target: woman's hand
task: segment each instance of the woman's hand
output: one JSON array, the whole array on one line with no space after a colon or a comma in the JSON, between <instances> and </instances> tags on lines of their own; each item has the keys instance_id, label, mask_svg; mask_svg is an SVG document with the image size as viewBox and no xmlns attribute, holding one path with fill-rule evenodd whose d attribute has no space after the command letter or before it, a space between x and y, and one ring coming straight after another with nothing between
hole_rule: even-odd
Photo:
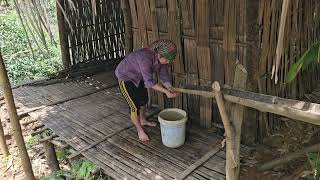
<instances>
[{"instance_id":1,"label":"woman's hand","mask_svg":"<svg viewBox=\"0 0 320 180\"><path fill-rule=\"evenodd\" d=\"M173 92L173 94L171 91L167 91L169 92L166 92L166 96L169 98L174 98L178 96L178 93Z\"/></svg>"},{"instance_id":2,"label":"woman's hand","mask_svg":"<svg viewBox=\"0 0 320 180\"><path fill-rule=\"evenodd\" d=\"M155 90L163 93L166 94L167 97L170 98L174 98L178 96L179 94L173 91L173 89L165 88L161 86L158 84L154 85L152 88Z\"/></svg>"}]
</instances>

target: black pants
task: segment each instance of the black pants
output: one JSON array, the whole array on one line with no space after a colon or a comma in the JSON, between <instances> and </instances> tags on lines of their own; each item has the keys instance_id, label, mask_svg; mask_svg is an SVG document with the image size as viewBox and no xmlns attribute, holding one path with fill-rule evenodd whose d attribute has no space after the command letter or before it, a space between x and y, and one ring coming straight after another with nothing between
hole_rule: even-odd
<instances>
[{"instance_id":1,"label":"black pants","mask_svg":"<svg viewBox=\"0 0 320 180\"><path fill-rule=\"evenodd\" d=\"M119 87L121 92L123 96L127 102L129 106L130 110L131 117L136 117L138 116L140 111L140 107L146 105L148 101L148 93L143 81L140 82L138 87L135 86L134 83L133 83L129 81L119 81Z\"/></svg>"}]
</instances>

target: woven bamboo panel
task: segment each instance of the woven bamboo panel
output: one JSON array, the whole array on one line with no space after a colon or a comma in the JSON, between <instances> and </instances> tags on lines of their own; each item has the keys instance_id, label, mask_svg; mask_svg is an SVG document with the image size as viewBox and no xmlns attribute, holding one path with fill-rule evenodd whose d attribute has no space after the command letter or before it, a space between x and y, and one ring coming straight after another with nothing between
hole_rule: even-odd
<instances>
[{"instance_id":1,"label":"woven bamboo panel","mask_svg":"<svg viewBox=\"0 0 320 180\"><path fill-rule=\"evenodd\" d=\"M133 48L136 49L146 46L146 42L150 43L155 40L161 38L165 38L173 40L177 44L178 50L177 57L170 68L172 76L173 84L176 86L187 84L201 85L210 85L213 81L217 80L221 83L225 83L224 56L223 42L224 26L224 0L174 0L169 2L164 0L128 0L130 8L132 22L133 42ZM219 123L219 116L216 110L213 114L212 111L216 105L210 100L206 100L195 96L184 95L174 100L164 99L162 94L152 92L152 103L160 105L160 107L168 107L172 106L186 109L188 111L193 123L199 124L203 127L210 127L212 121ZM245 19L246 15L246 9L242 3L246 0L238 0L235 13L241 13L241 16L236 16L237 22L241 23L241 27L237 28L235 34L234 52L230 61L235 61L237 58L240 62L245 63L246 55L246 23ZM230 64L229 70L233 68ZM138 13L145 13L143 16Z\"/></svg>"},{"instance_id":2,"label":"woven bamboo panel","mask_svg":"<svg viewBox=\"0 0 320 180\"><path fill-rule=\"evenodd\" d=\"M92 1L82 0L76 1L72 1L74 5L74 9L68 0L64 0L64 4L67 20L65 20L65 28L68 39L69 51L70 53L71 65L74 65L80 62L87 61L92 61L105 60L124 57L125 52L124 41L125 36L124 33L125 30L123 17L120 5L120 1L116 0L95 0L96 4L92 6Z\"/></svg>"},{"instance_id":3,"label":"woven bamboo panel","mask_svg":"<svg viewBox=\"0 0 320 180\"><path fill-rule=\"evenodd\" d=\"M251 91L291 98L303 98L304 94L314 89L319 76L319 67L315 68L300 74L296 82L288 85L285 80L290 67L304 51L320 38L320 15L319 11L320 1L314 0L294 0L290 1L285 27L284 44L278 73L279 79L277 84L271 79L272 69L274 65L278 38L280 18L282 10L282 1L273 0L269 1L265 0L174 0L169 2L164 0L129 0L132 21L133 43L133 49L144 47L145 43L161 38L173 39L178 45L178 57L171 67L172 78L175 86L183 85L185 83L196 85L210 85L214 80L226 84L233 84L234 68L237 61L242 63L248 72L247 90ZM182 107L188 111L193 123L200 124L204 127L209 126L211 121L220 123L218 112L214 103L210 102L205 102L198 97L184 95L173 102L158 94L152 93L153 103L166 106ZM256 139L264 136L267 126L270 130L279 126L279 122L274 115L260 115L257 111L249 110L245 113L244 132L244 137ZM208 113L212 108L213 114ZM141 16L141 11L146 16ZM259 129L253 132L252 129Z\"/></svg>"}]
</instances>

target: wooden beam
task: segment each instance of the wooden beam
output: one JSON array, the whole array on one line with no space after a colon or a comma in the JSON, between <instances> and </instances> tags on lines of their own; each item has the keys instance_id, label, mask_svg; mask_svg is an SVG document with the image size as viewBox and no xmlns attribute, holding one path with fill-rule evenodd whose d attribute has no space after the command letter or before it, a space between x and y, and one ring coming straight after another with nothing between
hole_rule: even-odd
<instances>
[{"instance_id":1,"label":"wooden beam","mask_svg":"<svg viewBox=\"0 0 320 180\"><path fill-rule=\"evenodd\" d=\"M22 166L25 173L25 179L30 180L34 180L35 178L33 172L32 167L29 156L28 155L23 137L21 127L18 118L16 107L14 101L13 95L10 82L9 81L6 69L5 70L5 65L2 57L1 50L0 51L0 84L3 89L3 91L4 97L8 112L9 112L10 122L13 134L18 148Z\"/></svg>"},{"instance_id":2,"label":"wooden beam","mask_svg":"<svg viewBox=\"0 0 320 180\"><path fill-rule=\"evenodd\" d=\"M222 88L221 90L223 94L225 100L231 102L259 110L263 112L268 112L280 115L305 122L311 123L316 125L320 125L320 104L312 103L290 99L287 99L275 96L268 95L251 92L229 88ZM174 88L175 91L182 93L186 93L196 95L200 95L204 94L204 97L208 97L213 98L214 94L209 95L210 87L187 86L185 86L189 89L179 88Z\"/></svg>"},{"instance_id":3,"label":"wooden beam","mask_svg":"<svg viewBox=\"0 0 320 180\"><path fill-rule=\"evenodd\" d=\"M52 173L53 172L60 170L59 163L58 159L57 161L56 153L54 145L50 142L48 141L46 141L42 143L44 148L46 160L49 167Z\"/></svg>"}]
</instances>

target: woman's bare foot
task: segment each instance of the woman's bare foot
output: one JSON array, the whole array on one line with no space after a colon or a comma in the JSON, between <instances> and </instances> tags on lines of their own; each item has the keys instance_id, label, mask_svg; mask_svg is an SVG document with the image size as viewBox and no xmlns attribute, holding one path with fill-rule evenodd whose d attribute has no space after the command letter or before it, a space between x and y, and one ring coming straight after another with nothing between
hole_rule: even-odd
<instances>
[{"instance_id":1,"label":"woman's bare foot","mask_svg":"<svg viewBox=\"0 0 320 180\"><path fill-rule=\"evenodd\" d=\"M148 135L143 131L145 130L139 130L138 133L139 140L144 142L149 140L149 139Z\"/></svg>"},{"instance_id":2,"label":"woman's bare foot","mask_svg":"<svg viewBox=\"0 0 320 180\"><path fill-rule=\"evenodd\" d=\"M140 122L141 126L147 126L154 127L158 124L157 123L149 121L142 119L140 119Z\"/></svg>"}]
</instances>

